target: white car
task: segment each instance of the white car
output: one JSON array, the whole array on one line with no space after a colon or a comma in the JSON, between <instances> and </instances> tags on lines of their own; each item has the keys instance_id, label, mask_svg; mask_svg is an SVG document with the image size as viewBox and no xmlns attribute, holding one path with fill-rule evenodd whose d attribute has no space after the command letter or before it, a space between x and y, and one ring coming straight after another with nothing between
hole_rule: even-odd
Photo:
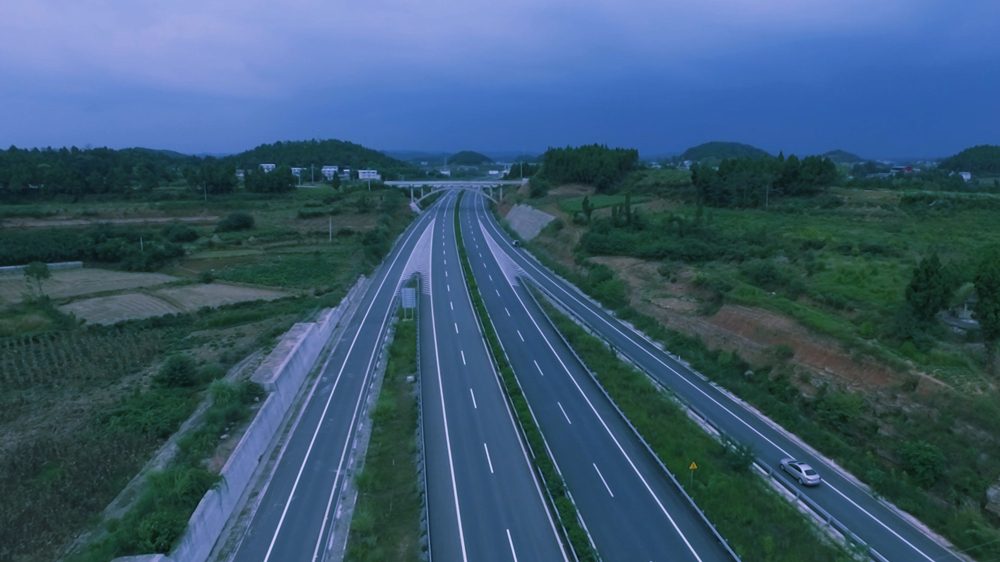
<instances>
[{"instance_id":1,"label":"white car","mask_svg":"<svg viewBox=\"0 0 1000 562\"><path fill-rule=\"evenodd\" d=\"M779 465L782 470L798 481L800 485L814 486L820 484L821 478L819 474L808 464L789 458L785 458L781 460Z\"/></svg>"}]
</instances>

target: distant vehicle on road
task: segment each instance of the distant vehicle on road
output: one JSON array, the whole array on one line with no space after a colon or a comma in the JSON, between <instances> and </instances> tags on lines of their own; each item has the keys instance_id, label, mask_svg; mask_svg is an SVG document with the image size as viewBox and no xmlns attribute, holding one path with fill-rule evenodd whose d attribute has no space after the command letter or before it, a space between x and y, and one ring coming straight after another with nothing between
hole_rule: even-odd
<instances>
[{"instance_id":1,"label":"distant vehicle on road","mask_svg":"<svg viewBox=\"0 0 1000 562\"><path fill-rule=\"evenodd\" d=\"M818 485L821 481L820 475L809 465L805 463L797 461L791 458L785 458L780 461L780 468L799 482L799 484L813 486Z\"/></svg>"},{"instance_id":2,"label":"distant vehicle on road","mask_svg":"<svg viewBox=\"0 0 1000 562\"><path fill-rule=\"evenodd\" d=\"M516 247L520 247L521 245L520 241L515 239L514 241L513 239L513 246Z\"/></svg>"}]
</instances>

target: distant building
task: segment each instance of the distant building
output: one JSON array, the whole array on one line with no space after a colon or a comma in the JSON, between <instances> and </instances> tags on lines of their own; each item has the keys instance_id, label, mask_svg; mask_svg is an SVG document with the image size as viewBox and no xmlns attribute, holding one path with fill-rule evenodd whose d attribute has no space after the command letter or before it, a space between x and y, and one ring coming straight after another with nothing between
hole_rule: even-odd
<instances>
[{"instance_id":1,"label":"distant building","mask_svg":"<svg viewBox=\"0 0 1000 562\"><path fill-rule=\"evenodd\" d=\"M449 170L439 170L439 173L445 176L451 176L451 171Z\"/></svg>"},{"instance_id":2,"label":"distant building","mask_svg":"<svg viewBox=\"0 0 1000 562\"><path fill-rule=\"evenodd\" d=\"M893 175L899 175L909 173L911 173L915 170L911 167L907 166L892 166L890 173Z\"/></svg>"},{"instance_id":3,"label":"distant building","mask_svg":"<svg viewBox=\"0 0 1000 562\"><path fill-rule=\"evenodd\" d=\"M297 167L293 167L292 169L291 167L292 175L296 177L300 177L302 172L305 168Z\"/></svg>"},{"instance_id":4,"label":"distant building","mask_svg":"<svg viewBox=\"0 0 1000 562\"><path fill-rule=\"evenodd\" d=\"M966 182L970 181L972 177L970 172L959 172L959 174L963 179Z\"/></svg>"},{"instance_id":5,"label":"distant building","mask_svg":"<svg viewBox=\"0 0 1000 562\"><path fill-rule=\"evenodd\" d=\"M260 164L260 168L266 173L268 173L272 171L276 168L276 164Z\"/></svg>"},{"instance_id":6,"label":"distant building","mask_svg":"<svg viewBox=\"0 0 1000 562\"><path fill-rule=\"evenodd\" d=\"M653 162L649 164L649 168L654 169L661 169L662 167L660 163L656 162Z\"/></svg>"},{"instance_id":7,"label":"distant building","mask_svg":"<svg viewBox=\"0 0 1000 562\"><path fill-rule=\"evenodd\" d=\"M497 170L489 170L489 175L496 176L500 175L500 172Z\"/></svg>"},{"instance_id":8,"label":"distant building","mask_svg":"<svg viewBox=\"0 0 1000 562\"><path fill-rule=\"evenodd\" d=\"M328 179L326 180L332 180L333 176L337 175L339 168L338 166L322 166L321 171L322 175Z\"/></svg>"},{"instance_id":9,"label":"distant building","mask_svg":"<svg viewBox=\"0 0 1000 562\"><path fill-rule=\"evenodd\" d=\"M686 160L678 164L677 168L680 170L690 170L690 166L691 166L693 162L689 160Z\"/></svg>"},{"instance_id":10,"label":"distant building","mask_svg":"<svg viewBox=\"0 0 1000 562\"><path fill-rule=\"evenodd\" d=\"M239 179L244 179L245 175L245 171L241 169L237 169L236 172L236 177Z\"/></svg>"},{"instance_id":11,"label":"distant building","mask_svg":"<svg viewBox=\"0 0 1000 562\"><path fill-rule=\"evenodd\" d=\"M422 166L427 166L428 164L428 162L426 161L421 161L420 164Z\"/></svg>"},{"instance_id":12,"label":"distant building","mask_svg":"<svg viewBox=\"0 0 1000 562\"><path fill-rule=\"evenodd\" d=\"M361 180L380 180L381 176L378 174L377 170L358 170L358 178Z\"/></svg>"}]
</instances>

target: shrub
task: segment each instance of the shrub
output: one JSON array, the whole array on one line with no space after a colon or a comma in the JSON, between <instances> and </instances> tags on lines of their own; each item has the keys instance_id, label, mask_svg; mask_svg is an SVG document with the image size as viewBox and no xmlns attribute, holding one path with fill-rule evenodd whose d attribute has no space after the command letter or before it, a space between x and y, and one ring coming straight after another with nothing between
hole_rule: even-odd
<instances>
[{"instance_id":1,"label":"shrub","mask_svg":"<svg viewBox=\"0 0 1000 562\"><path fill-rule=\"evenodd\" d=\"M198 281L204 284L208 284L212 283L215 279L214 273L210 270L202 270L198 275Z\"/></svg>"},{"instance_id":2,"label":"shrub","mask_svg":"<svg viewBox=\"0 0 1000 562\"><path fill-rule=\"evenodd\" d=\"M188 356L182 355L173 355L166 360L154 378L157 383L163 386L170 388L189 387L197 384L197 374L194 360Z\"/></svg>"},{"instance_id":3,"label":"shrub","mask_svg":"<svg viewBox=\"0 0 1000 562\"><path fill-rule=\"evenodd\" d=\"M925 441L903 443L900 450L904 468L919 486L926 488L930 487L944 474L947 461L941 450Z\"/></svg>"},{"instance_id":4,"label":"shrub","mask_svg":"<svg viewBox=\"0 0 1000 562\"><path fill-rule=\"evenodd\" d=\"M776 358L780 360L785 361L789 360L793 358L795 354L794 349L790 346L786 344L780 344L771 348L771 352Z\"/></svg>"},{"instance_id":5,"label":"shrub","mask_svg":"<svg viewBox=\"0 0 1000 562\"><path fill-rule=\"evenodd\" d=\"M162 233L165 238L171 242L178 243L192 242L196 240L200 237L199 233L188 225L178 222L163 228Z\"/></svg>"},{"instance_id":6,"label":"shrub","mask_svg":"<svg viewBox=\"0 0 1000 562\"><path fill-rule=\"evenodd\" d=\"M225 232L238 231L252 229L254 226L254 218L248 213L236 211L229 214L216 226L216 232Z\"/></svg>"},{"instance_id":7,"label":"shrub","mask_svg":"<svg viewBox=\"0 0 1000 562\"><path fill-rule=\"evenodd\" d=\"M168 553L173 543L185 529L187 522L183 515L173 511L155 511L147 515L141 521L136 531L139 550L143 552L156 553Z\"/></svg>"}]
</instances>

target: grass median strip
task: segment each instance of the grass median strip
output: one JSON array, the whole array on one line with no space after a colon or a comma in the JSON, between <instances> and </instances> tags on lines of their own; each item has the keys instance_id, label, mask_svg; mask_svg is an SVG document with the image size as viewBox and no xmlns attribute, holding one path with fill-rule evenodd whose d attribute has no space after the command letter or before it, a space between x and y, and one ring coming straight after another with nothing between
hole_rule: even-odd
<instances>
[{"instance_id":1,"label":"grass median strip","mask_svg":"<svg viewBox=\"0 0 1000 562\"><path fill-rule=\"evenodd\" d=\"M461 263L475 311L480 321L491 354L501 376L502 385L509 399L530 448L534 462L542 477L542 481L554 503L560 522L577 557L582 562L598 560L598 555L591 545L588 534L580 524L577 510L563 480L549 455L540 430L535 422L519 384L501 346L488 315L470 266L460 228L458 210L463 192L456 203L455 226Z\"/></svg>"},{"instance_id":2,"label":"grass median strip","mask_svg":"<svg viewBox=\"0 0 1000 562\"><path fill-rule=\"evenodd\" d=\"M407 382L407 376L417 373L417 323L412 319L398 321L378 400L372 414L373 426L363 469L355 480L359 494L350 528L344 560L350 562L396 560L404 562L420 560L421 548L420 518L422 509L418 484L419 474L416 457L417 447L416 438L419 412L417 398L412 383Z\"/></svg>"},{"instance_id":3,"label":"grass median strip","mask_svg":"<svg viewBox=\"0 0 1000 562\"><path fill-rule=\"evenodd\" d=\"M599 339L591 335L541 297L539 302L556 327L668 469L678 477L694 500L744 561L821 561L837 562L851 560L853 556L847 550L818 537L819 531L795 508L770 488L752 469L753 452L744 448L723 445L704 431L667 395L655 387L647 377L620 359ZM691 470L692 463L696 464L697 470Z\"/></svg>"}]
</instances>

